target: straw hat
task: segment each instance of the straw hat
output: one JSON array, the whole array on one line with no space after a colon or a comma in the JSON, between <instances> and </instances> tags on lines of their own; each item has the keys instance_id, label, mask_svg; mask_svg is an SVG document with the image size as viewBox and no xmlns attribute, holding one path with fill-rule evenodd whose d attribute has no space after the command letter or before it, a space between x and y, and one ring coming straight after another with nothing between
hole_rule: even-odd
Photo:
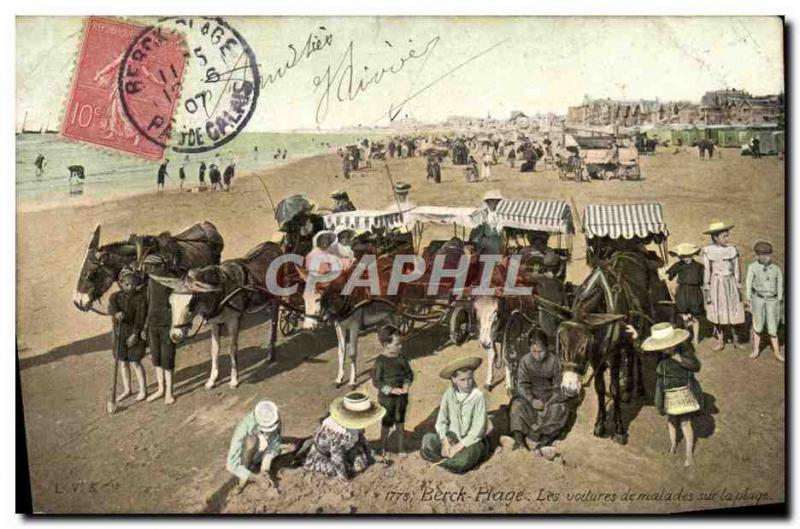
<instances>
[{"instance_id":1,"label":"straw hat","mask_svg":"<svg viewBox=\"0 0 800 529\"><path fill-rule=\"evenodd\" d=\"M336 423L345 428L353 430L360 430L380 420L385 415L386 411L383 407L370 400L366 394L359 392L351 392L342 397L336 398L331 404L329 409L331 417Z\"/></svg>"},{"instance_id":2,"label":"straw hat","mask_svg":"<svg viewBox=\"0 0 800 529\"><path fill-rule=\"evenodd\" d=\"M476 370L482 364L482 357L471 356L469 357L464 357L454 360L449 363L440 371L439 376L444 379L450 380L457 371L464 369Z\"/></svg>"},{"instance_id":3,"label":"straw hat","mask_svg":"<svg viewBox=\"0 0 800 529\"><path fill-rule=\"evenodd\" d=\"M265 432L271 432L276 430L279 426L279 416L278 409L275 403L267 400L264 400L257 403L254 414L259 429Z\"/></svg>"},{"instance_id":4,"label":"straw hat","mask_svg":"<svg viewBox=\"0 0 800 529\"><path fill-rule=\"evenodd\" d=\"M395 184L394 189L397 193L401 193L410 191L411 187L411 185L407 183L403 182L399 182Z\"/></svg>"},{"instance_id":5,"label":"straw hat","mask_svg":"<svg viewBox=\"0 0 800 529\"><path fill-rule=\"evenodd\" d=\"M709 225L708 229L703 232L705 234L713 234L730 230L735 226L724 222L714 222Z\"/></svg>"},{"instance_id":6,"label":"straw hat","mask_svg":"<svg viewBox=\"0 0 800 529\"><path fill-rule=\"evenodd\" d=\"M484 202L491 200L502 200L503 198L501 193L497 190L489 190L484 194L483 199Z\"/></svg>"},{"instance_id":7,"label":"straw hat","mask_svg":"<svg viewBox=\"0 0 800 529\"><path fill-rule=\"evenodd\" d=\"M753 245L753 250L756 255L771 255L773 252L773 247L771 243L763 240L759 240Z\"/></svg>"},{"instance_id":8,"label":"straw hat","mask_svg":"<svg viewBox=\"0 0 800 529\"><path fill-rule=\"evenodd\" d=\"M651 336L646 339L641 345L642 350L650 352L659 351L673 347L685 341L689 338L690 334L686 329L675 329L669 322L657 323L651 327Z\"/></svg>"},{"instance_id":9,"label":"straw hat","mask_svg":"<svg viewBox=\"0 0 800 529\"><path fill-rule=\"evenodd\" d=\"M670 250L670 253L675 255L679 257L685 257L692 256L697 254L702 250L699 246L689 243L681 243Z\"/></svg>"}]
</instances>

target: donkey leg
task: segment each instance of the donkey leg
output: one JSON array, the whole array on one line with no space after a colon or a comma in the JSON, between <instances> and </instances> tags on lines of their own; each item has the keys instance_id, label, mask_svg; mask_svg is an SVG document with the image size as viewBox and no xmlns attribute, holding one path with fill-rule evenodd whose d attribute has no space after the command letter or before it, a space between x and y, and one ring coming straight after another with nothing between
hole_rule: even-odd
<instances>
[{"instance_id":1,"label":"donkey leg","mask_svg":"<svg viewBox=\"0 0 800 529\"><path fill-rule=\"evenodd\" d=\"M350 366L350 378L349 385L351 389L355 389L357 385L356 383L357 369L358 342L359 336L359 326L355 324L352 324L349 330Z\"/></svg>"},{"instance_id":2,"label":"donkey leg","mask_svg":"<svg viewBox=\"0 0 800 529\"><path fill-rule=\"evenodd\" d=\"M493 377L493 369L496 351L495 353L494 345L486 350L487 354L487 359L486 378L484 388L487 391L491 391L492 387Z\"/></svg>"},{"instance_id":3,"label":"donkey leg","mask_svg":"<svg viewBox=\"0 0 800 529\"><path fill-rule=\"evenodd\" d=\"M605 406L605 381L604 379L605 365L596 369L594 377L594 384L598 402L598 410L594 428L594 435L598 437L603 437L605 433L606 407Z\"/></svg>"},{"instance_id":4,"label":"donkey leg","mask_svg":"<svg viewBox=\"0 0 800 529\"><path fill-rule=\"evenodd\" d=\"M621 411L620 376L620 360L613 362L610 369L611 377L611 382L610 386L612 401L615 432L614 440L621 445L627 444L627 436L623 425Z\"/></svg>"},{"instance_id":5,"label":"donkey leg","mask_svg":"<svg viewBox=\"0 0 800 529\"><path fill-rule=\"evenodd\" d=\"M635 394L639 397L645 397L644 379L643 375L642 358L634 349L633 354L633 358L635 363L636 375L636 379Z\"/></svg>"},{"instance_id":6,"label":"donkey leg","mask_svg":"<svg viewBox=\"0 0 800 529\"><path fill-rule=\"evenodd\" d=\"M206 389L212 389L215 385L218 374L218 361L220 346L220 324L216 323L212 323L211 326L212 337L211 346L211 370L209 378L205 385Z\"/></svg>"},{"instance_id":7,"label":"donkey leg","mask_svg":"<svg viewBox=\"0 0 800 529\"><path fill-rule=\"evenodd\" d=\"M231 365L230 387L235 389L238 385L237 355L238 349L238 341L240 326L240 318L237 317L228 322L228 329L230 334L229 347L229 354Z\"/></svg>"},{"instance_id":8,"label":"donkey leg","mask_svg":"<svg viewBox=\"0 0 800 529\"><path fill-rule=\"evenodd\" d=\"M280 313L280 307L277 302L272 301L269 306L270 320L270 329L268 339L266 346L266 363L273 362L276 358L276 352L275 348L277 339L277 332Z\"/></svg>"},{"instance_id":9,"label":"donkey leg","mask_svg":"<svg viewBox=\"0 0 800 529\"><path fill-rule=\"evenodd\" d=\"M335 382L337 389L343 384L344 376L344 363L347 344L346 335L340 324L337 322L334 326L337 338L337 353L338 369Z\"/></svg>"},{"instance_id":10,"label":"donkey leg","mask_svg":"<svg viewBox=\"0 0 800 529\"><path fill-rule=\"evenodd\" d=\"M627 345L623 348L622 353L624 356L624 370L625 382L621 389L621 400L626 403L630 401L633 390L634 382L634 353Z\"/></svg>"}]
</instances>

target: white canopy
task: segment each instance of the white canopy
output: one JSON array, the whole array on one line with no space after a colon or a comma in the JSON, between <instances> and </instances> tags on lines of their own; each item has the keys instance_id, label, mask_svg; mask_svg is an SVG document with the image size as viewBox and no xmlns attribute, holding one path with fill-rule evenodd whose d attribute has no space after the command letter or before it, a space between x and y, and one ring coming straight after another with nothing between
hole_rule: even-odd
<instances>
[{"instance_id":1,"label":"white canopy","mask_svg":"<svg viewBox=\"0 0 800 529\"><path fill-rule=\"evenodd\" d=\"M485 210L468 207L423 206L418 206L413 210L406 214L406 220L412 222L443 224L455 224L470 228L474 228L483 222L485 217Z\"/></svg>"},{"instance_id":2,"label":"white canopy","mask_svg":"<svg viewBox=\"0 0 800 529\"><path fill-rule=\"evenodd\" d=\"M403 222L403 215L398 211L391 212L376 210L356 210L347 212L333 213L322 216L327 229L352 228L358 230L370 230L377 227L393 228L397 227L401 227L408 223L409 212L405 212L405 222Z\"/></svg>"}]
</instances>

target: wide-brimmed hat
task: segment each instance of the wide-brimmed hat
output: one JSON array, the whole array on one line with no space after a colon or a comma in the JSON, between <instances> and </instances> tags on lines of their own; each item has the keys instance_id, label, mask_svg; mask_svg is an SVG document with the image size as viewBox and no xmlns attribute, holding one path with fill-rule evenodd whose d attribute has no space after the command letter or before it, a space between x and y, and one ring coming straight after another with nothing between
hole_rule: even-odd
<instances>
[{"instance_id":1,"label":"wide-brimmed hat","mask_svg":"<svg viewBox=\"0 0 800 529\"><path fill-rule=\"evenodd\" d=\"M771 255L773 252L773 247L771 243L763 240L759 240L753 245L753 250L756 255Z\"/></svg>"},{"instance_id":2,"label":"wide-brimmed hat","mask_svg":"<svg viewBox=\"0 0 800 529\"><path fill-rule=\"evenodd\" d=\"M267 432L275 431L278 428L280 420L277 405L273 402L268 400L264 400L257 403L254 411L256 422L260 430Z\"/></svg>"},{"instance_id":3,"label":"wide-brimmed hat","mask_svg":"<svg viewBox=\"0 0 800 529\"><path fill-rule=\"evenodd\" d=\"M313 238L312 243L314 247L320 247L320 242L324 239L330 241L328 244L332 244L337 241L337 236L334 231L326 230L321 230L315 234Z\"/></svg>"},{"instance_id":4,"label":"wide-brimmed hat","mask_svg":"<svg viewBox=\"0 0 800 529\"><path fill-rule=\"evenodd\" d=\"M411 185L407 183L403 182L399 182L394 186L394 190L399 193L407 192L411 190Z\"/></svg>"},{"instance_id":5,"label":"wide-brimmed hat","mask_svg":"<svg viewBox=\"0 0 800 529\"><path fill-rule=\"evenodd\" d=\"M450 380L455 373L464 369L469 369L474 371L482 364L482 357L470 356L468 357L463 357L452 361L443 367L439 374L440 377L444 379Z\"/></svg>"},{"instance_id":6,"label":"wide-brimmed hat","mask_svg":"<svg viewBox=\"0 0 800 529\"><path fill-rule=\"evenodd\" d=\"M724 222L713 222L709 225L708 229L703 232L705 234L714 234L730 230L735 225Z\"/></svg>"},{"instance_id":7,"label":"wide-brimmed hat","mask_svg":"<svg viewBox=\"0 0 800 529\"><path fill-rule=\"evenodd\" d=\"M503 198L501 193L497 190L489 190L484 194L483 199L484 202L491 200L502 200Z\"/></svg>"},{"instance_id":8,"label":"wide-brimmed hat","mask_svg":"<svg viewBox=\"0 0 800 529\"><path fill-rule=\"evenodd\" d=\"M378 421L384 416L386 412L385 408L374 402L365 394L360 392L350 392L344 396L334 399L329 408L330 414L333 420L338 424L345 428L353 430L363 429L372 424Z\"/></svg>"},{"instance_id":9,"label":"wide-brimmed hat","mask_svg":"<svg viewBox=\"0 0 800 529\"><path fill-rule=\"evenodd\" d=\"M643 351L659 351L673 347L685 341L689 338L690 334L687 330L674 328L671 324L666 322L656 324L651 327L651 336L644 340L641 347Z\"/></svg>"},{"instance_id":10,"label":"wide-brimmed hat","mask_svg":"<svg viewBox=\"0 0 800 529\"><path fill-rule=\"evenodd\" d=\"M702 250L699 246L689 243L681 243L670 250L670 253L679 257L685 257L692 256L697 254Z\"/></svg>"},{"instance_id":11,"label":"wide-brimmed hat","mask_svg":"<svg viewBox=\"0 0 800 529\"><path fill-rule=\"evenodd\" d=\"M343 198L348 196L347 192L343 190L337 190L331 193L330 192L330 197L333 198Z\"/></svg>"}]
</instances>

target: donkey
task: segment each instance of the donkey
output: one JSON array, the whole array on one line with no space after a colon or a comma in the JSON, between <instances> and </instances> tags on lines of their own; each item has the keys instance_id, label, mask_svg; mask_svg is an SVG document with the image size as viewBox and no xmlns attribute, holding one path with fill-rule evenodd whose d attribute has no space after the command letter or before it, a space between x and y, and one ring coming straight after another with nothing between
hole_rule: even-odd
<instances>
[{"instance_id":1,"label":"donkey","mask_svg":"<svg viewBox=\"0 0 800 529\"><path fill-rule=\"evenodd\" d=\"M280 246L272 242L265 242L252 249L244 258L227 260L220 264L191 269L185 276L179 278L151 276L152 279L172 289L170 300L172 311L172 324L169 337L177 344L183 342L187 337L195 317L199 315L210 325L212 334L211 349L211 372L205 387L212 390L219 375L218 361L220 346L221 326L226 326L230 336L228 353L231 360L230 388L236 388L239 382L237 364L238 338L243 316L269 309L271 324L267 347L267 362L273 360L277 331L278 308L277 298L269 294L265 287L266 272L271 262L282 254Z\"/></svg>"},{"instance_id":2,"label":"donkey","mask_svg":"<svg viewBox=\"0 0 800 529\"><path fill-rule=\"evenodd\" d=\"M634 367L638 381L635 388L638 396L643 396L641 361L636 352L629 325L639 332L646 325L654 322L658 295L652 289L654 272L645 255L638 251L624 250L616 253L596 266L585 281L578 287L572 308L573 316L559 325L557 332L558 353L562 364L562 388L567 395L577 395L581 389L589 365L593 367L594 386L598 399L598 410L594 428L594 436L604 437L606 416L604 371L610 369L610 387L613 409L615 440L621 444L627 443L627 433L622 423L620 403L628 400L629 395L622 395L620 388L620 369L624 362L628 365L625 392L630 391L634 385Z\"/></svg>"},{"instance_id":3,"label":"donkey","mask_svg":"<svg viewBox=\"0 0 800 529\"><path fill-rule=\"evenodd\" d=\"M166 232L161 237L133 235L126 241L116 242L100 246L101 227L99 223L94 229L86 251L73 298L73 304L80 310L86 312L93 309L93 304L107 292L118 278L120 271L126 266L134 266L142 261L147 253L162 251L170 255L168 261L174 268L185 269L219 263L222 250L224 246L223 238L211 222L204 221L186 228L174 236Z\"/></svg>"}]
</instances>

